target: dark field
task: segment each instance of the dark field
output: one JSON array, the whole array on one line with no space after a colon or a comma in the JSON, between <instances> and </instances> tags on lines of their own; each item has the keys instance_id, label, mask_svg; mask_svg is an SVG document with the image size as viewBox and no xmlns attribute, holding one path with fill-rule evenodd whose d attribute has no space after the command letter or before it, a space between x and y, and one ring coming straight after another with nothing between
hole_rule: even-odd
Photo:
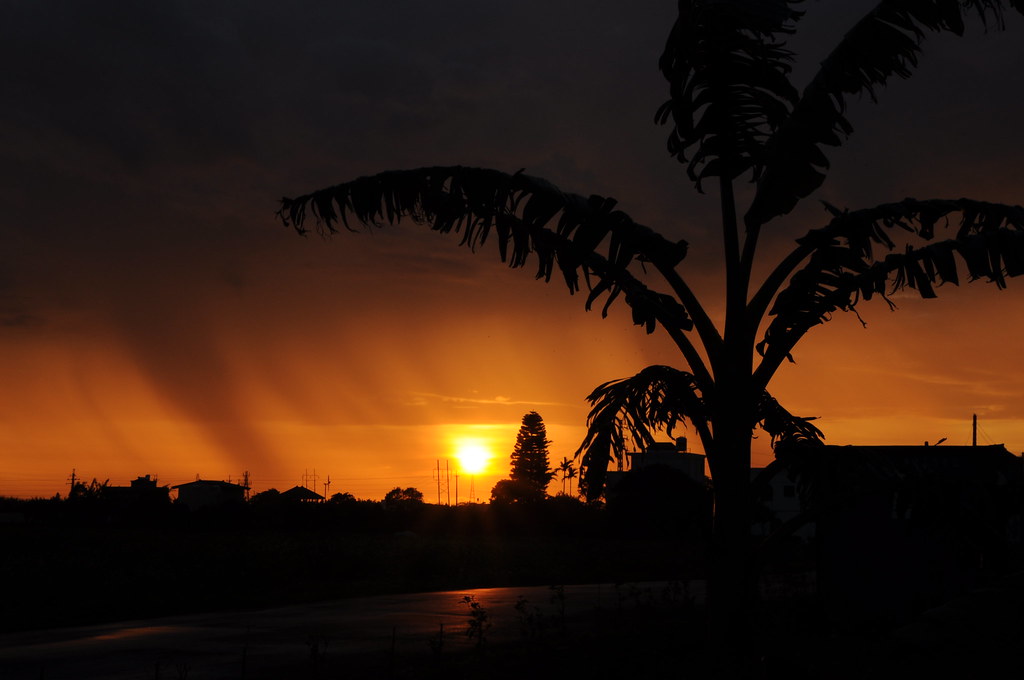
<instances>
[{"instance_id":1,"label":"dark field","mask_svg":"<svg viewBox=\"0 0 1024 680\"><path fill-rule=\"evenodd\" d=\"M249 667L245 677L461 677L520 678L531 674L652 677L665 671L707 678L707 629L701 604L685 595L686 583L704 578L703 534L699 524L658 514L635 516L558 499L535 507L465 506L454 508L427 505L387 509L370 502L283 507L239 507L232 510L189 513L173 506L132 510L41 501L4 506L8 523L0 524L3 633L204 612L233 611L369 595L511 586L655 582L675 584L675 597L665 599L652 590L626 607L606 606L593 614L559 618L556 607L546 602L544 615L515 636L472 646L464 628L448 630L441 648L424 639L395 653L383 641L377 653L339 657L310 655L287 669ZM1002 665L1024 663L1024 575L995 578L983 588L889 628L851 630L826 617L813 587L770 589L751 615L759 677L860 678L953 671L964 677L997 677ZM794 545L782 551L768 569L783 586L813 572L813 550Z\"/></svg>"},{"instance_id":2,"label":"dark field","mask_svg":"<svg viewBox=\"0 0 1024 680\"><path fill-rule=\"evenodd\" d=\"M666 580L699 577L702 567L701 541L682 539L667 527L634 530L576 502L533 509L466 506L455 508L427 506L386 513L376 503L347 507L307 506L262 513L246 507L232 512L192 513L175 512L112 514L29 513L24 522L1 525L3 607L2 632L77 625L175 614L263 607L363 595L501 586Z\"/></svg>"}]
</instances>

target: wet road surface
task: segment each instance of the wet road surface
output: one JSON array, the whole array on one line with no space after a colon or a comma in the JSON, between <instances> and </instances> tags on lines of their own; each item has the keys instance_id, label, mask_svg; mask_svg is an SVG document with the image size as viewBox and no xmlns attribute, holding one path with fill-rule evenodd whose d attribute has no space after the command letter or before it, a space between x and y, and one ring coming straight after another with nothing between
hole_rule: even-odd
<instances>
[{"instance_id":1,"label":"wet road surface","mask_svg":"<svg viewBox=\"0 0 1024 680\"><path fill-rule=\"evenodd\" d=\"M550 587L494 588L356 598L252 611L199 614L53 630L0 635L0 680L64 680L160 678L263 678L267 669L315 663L318 658L429 653L431 642L442 639L447 650L469 649L474 642L466 633L472 619L466 597L473 597L486 613L488 642L497 642L519 638L528 613L536 613L552 621L555 617L578 618L598 611L685 596L702 600L704 583L690 582L683 593L681 584L661 583L565 586L562 592ZM521 597L527 602L515 609Z\"/></svg>"}]
</instances>

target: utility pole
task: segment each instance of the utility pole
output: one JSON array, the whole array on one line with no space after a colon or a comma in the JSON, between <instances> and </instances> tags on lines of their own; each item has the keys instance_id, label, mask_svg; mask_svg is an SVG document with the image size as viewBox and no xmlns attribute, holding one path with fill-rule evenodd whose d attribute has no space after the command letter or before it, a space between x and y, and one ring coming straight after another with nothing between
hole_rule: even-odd
<instances>
[{"instance_id":1,"label":"utility pole","mask_svg":"<svg viewBox=\"0 0 1024 680\"><path fill-rule=\"evenodd\" d=\"M449 462L446 458L446 467L445 471L446 475L446 485L447 505L451 506L450 483L450 475Z\"/></svg>"},{"instance_id":2,"label":"utility pole","mask_svg":"<svg viewBox=\"0 0 1024 680\"><path fill-rule=\"evenodd\" d=\"M447 459L446 462L446 467L443 475L440 466L440 461L438 458L434 473L436 477L437 487L437 504L442 505L442 494L446 495L450 506L450 500Z\"/></svg>"},{"instance_id":3,"label":"utility pole","mask_svg":"<svg viewBox=\"0 0 1024 680\"><path fill-rule=\"evenodd\" d=\"M76 470L74 467L73 469L68 481L69 481L70 488L69 497L73 494L77 480L76 474Z\"/></svg>"},{"instance_id":4,"label":"utility pole","mask_svg":"<svg viewBox=\"0 0 1024 680\"><path fill-rule=\"evenodd\" d=\"M243 471L242 484L244 488L244 497L247 502L250 498L251 479L249 471Z\"/></svg>"},{"instance_id":5,"label":"utility pole","mask_svg":"<svg viewBox=\"0 0 1024 680\"><path fill-rule=\"evenodd\" d=\"M330 476L328 475L325 482L324 483L323 482L325 491L324 493L324 497L325 501L327 500L328 496L328 491L331 484Z\"/></svg>"},{"instance_id":6,"label":"utility pole","mask_svg":"<svg viewBox=\"0 0 1024 680\"><path fill-rule=\"evenodd\" d=\"M315 487L318 479L315 468L314 468L313 472L309 473L308 469L304 470L303 479L303 486L309 490L315 491ZM312 488L310 488L310 480L312 480Z\"/></svg>"}]
</instances>

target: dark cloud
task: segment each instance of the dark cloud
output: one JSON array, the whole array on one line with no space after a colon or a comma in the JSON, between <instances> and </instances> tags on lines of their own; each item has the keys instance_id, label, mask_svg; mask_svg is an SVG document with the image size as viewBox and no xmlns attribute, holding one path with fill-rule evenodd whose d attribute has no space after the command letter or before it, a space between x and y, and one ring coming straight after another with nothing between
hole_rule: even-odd
<instances>
[{"instance_id":1,"label":"dark cloud","mask_svg":"<svg viewBox=\"0 0 1024 680\"><path fill-rule=\"evenodd\" d=\"M43 322L41 318L37 316L27 312L12 310L10 311L0 308L0 327L9 328L21 328L41 325Z\"/></svg>"},{"instance_id":2,"label":"dark cloud","mask_svg":"<svg viewBox=\"0 0 1024 680\"><path fill-rule=\"evenodd\" d=\"M5 90L13 94L4 116L39 134L61 134L70 142L105 150L132 167L148 166L183 153L201 156L215 149L237 148L247 142L240 115L243 104L239 81L232 77L246 70L242 53L205 23L203 13L184 14L174 4L154 3L104 2L93 4L43 2L20 6L4 32L3 63L19 65L4 75Z\"/></svg>"}]
</instances>

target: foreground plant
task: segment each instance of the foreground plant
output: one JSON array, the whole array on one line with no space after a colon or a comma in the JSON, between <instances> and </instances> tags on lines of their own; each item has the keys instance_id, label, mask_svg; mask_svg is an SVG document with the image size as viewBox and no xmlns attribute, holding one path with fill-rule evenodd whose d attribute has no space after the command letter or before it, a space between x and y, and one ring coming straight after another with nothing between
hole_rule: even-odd
<instances>
[{"instance_id":1,"label":"foreground plant","mask_svg":"<svg viewBox=\"0 0 1024 680\"><path fill-rule=\"evenodd\" d=\"M477 649L481 649L485 645L487 632L490 628L490 616L488 610L473 596L467 595L462 598L462 602L468 605L470 620L465 633L468 638L474 642Z\"/></svg>"}]
</instances>

